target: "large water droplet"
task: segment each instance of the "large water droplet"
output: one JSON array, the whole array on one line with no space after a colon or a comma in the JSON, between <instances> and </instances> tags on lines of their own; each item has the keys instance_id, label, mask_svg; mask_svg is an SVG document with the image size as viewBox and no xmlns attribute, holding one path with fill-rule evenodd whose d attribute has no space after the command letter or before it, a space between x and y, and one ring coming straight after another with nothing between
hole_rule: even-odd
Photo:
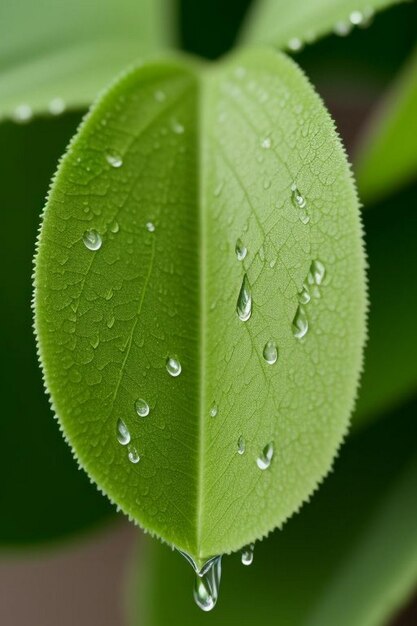
<instances>
[{"instance_id":1,"label":"large water droplet","mask_svg":"<svg viewBox=\"0 0 417 626\"><path fill-rule=\"evenodd\" d=\"M296 313L293 320L292 326L293 334L297 339L301 339L305 336L308 331L308 326L309 328L306 312L303 306L299 305L297 308Z\"/></svg>"},{"instance_id":2,"label":"large water droplet","mask_svg":"<svg viewBox=\"0 0 417 626\"><path fill-rule=\"evenodd\" d=\"M237 446L237 450L239 455L243 455L245 453L246 447L246 442L243 436L240 436L238 439Z\"/></svg>"},{"instance_id":3,"label":"large water droplet","mask_svg":"<svg viewBox=\"0 0 417 626\"><path fill-rule=\"evenodd\" d=\"M252 311L252 299L251 290L248 278L245 273L242 283L237 302L236 309L237 314L240 320L246 322L251 317Z\"/></svg>"},{"instance_id":4,"label":"large water droplet","mask_svg":"<svg viewBox=\"0 0 417 626\"><path fill-rule=\"evenodd\" d=\"M248 566L252 564L253 563L254 553L254 544L252 543L247 546L242 550L241 555L241 561L243 565Z\"/></svg>"},{"instance_id":5,"label":"large water droplet","mask_svg":"<svg viewBox=\"0 0 417 626\"><path fill-rule=\"evenodd\" d=\"M265 345L263 351L263 356L265 360L268 364L272 365L276 363L278 358L278 351L277 346L275 341L271 340L269 340Z\"/></svg>"},{"instance_id":6,"label":"large water droplet","mask_svg":"<svg viewBox=\"0 0 417 626\"><path fill-rule=\"evenodd\" d=\"M274 454L274 446L272 442L266 445L259 456L256 461L257 465L260 470L264 470L268 469L272 461Z\"/></svg>"},{"instance_id":7,"label":"large water droplet","mask_svg":"<svg viewBox=\"0 0 417 626\"><path fill-rule=\"evenodd\" d=\"M221 577L221 555L211 560L209 567L203 571L203 573L196 572L194 592L194 600L199 608L206 612L211 611L215 606L217 602Z\"/></svg>"},{"instance_id":8,"label":"large water droplet","mask_svg":"<svg viewBox=\"0 0 417 626\"><path fill-rule=\"evenodd\" d=\"M211 417L216 417L218 414L218 407L216 403L217 402L213 402L213 403L210 408L210 410L209 412Z\"/></svg>"},{"instance_id":9,"label":"large water droplet","mask_svg":"<svg viewBox=\"0 0 417 626\"><path fill-rule=\"evenodd\" d=\"M236 256L238 260L239 261L243 261L245 258L247 254L247 249L245 245L243 243L240 238L236 241L235 250Z\"/></svg>"},{"instance_id":10,"label":"large water droplet","mask_svg":"<svg viewBox=\"0 0 417 626\"><path fill-rule=\"evenodd\" d=\"M101 248L102 244L102 239L100 234L95 230L89 230L84 233L83 238L84 245L90 250L95 251Z\"/></svg>"},{"instance_id":11,"label":"large water droplet","mask_svg":"<svg viewBox=\"0 0 417 626\"><path fill-rule=\"evenodd\" d=\"M149 415L150 409L150 408L148 404L144 399L138 398L135 403L135 409L139 417L145 417Z\"/></svg>"},{"instance_id":12,"label":"large water droplet","mask_svg":"<svg viewBox=\"0 0 417 626\"><path fill-rule=\"evenodd\" d=\"M140 457L137 450L134 445L129 445L128 448L128 458L131 463L136 464L140 461Z\"/></svg>"},{"instance_id":13,"label":"large water droplet","mask_svg":"<svg viewBox=\"0 0 417 626\"><path fill-rule=\"evenodd\" d=\"M173 357L168 357L166 361L166 368L168 372L172 377L176 377L180 375L182 370L182 367L178 359Z\"/></svg>"},{"instance_id":14,"label":"large water droplet","mask_svg":"<svg viewBox=\"0 0 417 626\"><path fill-rule=\"evenodd\" d=\"M106 154L106 160L109 164L110 165L115 168L119 168L123 165L123 161L121 156L117 154L113 153L108 153L110 154Z\"/></svg>"},{"instance_id":15,"label":"large water droplet","mask_svg":"<svg viewBox=\"0 0 417 626\"><path fill-rule=\"evenodd\" d=\"M117 439L120 444L124 446L129 444L131 439L131 436L129 431L126 425L122 419L118 419L117 424Z\"/></svg>"}]
</instances>

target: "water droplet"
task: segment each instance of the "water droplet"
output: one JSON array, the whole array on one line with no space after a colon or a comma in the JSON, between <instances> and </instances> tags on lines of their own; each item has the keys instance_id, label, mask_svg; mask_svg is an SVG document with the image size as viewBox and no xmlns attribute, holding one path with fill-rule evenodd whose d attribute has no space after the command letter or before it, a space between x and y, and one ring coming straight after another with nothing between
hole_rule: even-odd
<instances>
[{"instance_id":1,"label":"water droplet","mask_svg":"<svg viewBox=\"0 0 417 626\"><path fill-rule=\"evenodd\" d=\"M209 412L211 417L216 417L218 413L218 407L216 403L217 402L213 402L213 403L210 408L210 410Z\"/></svg>"},{"instance_id":2,"label":"water droplet","mask_svg":"<svg viewBox=\"0 0 417 626\"><path fill-rule=\"evenodd\" d=\"M208 568L202 573L196 573L194 591L194 600L199 608L206 612L211 611L215 606L217 602L221 577L221 555L211 560Z\"/></svg>"},{"instance_id":3,"label":"water droplet","mask_svg":"<svg viewBox=\"0 0 417 626\"><path fill-rule=\"evenodd\" d=\"M184 126L176 120L174 118L171 123L171 127L172 131L176 134L183 134L185 130Z\"/></svg>"},{"instance_id":4,"label":"water droplet","mask_svg":"<svg viewBox=\"0 0 417 626\"><path fill-rule=\"evenodd\" d=\"M113 153L108 153L110 154L106 154L106 160L108 164L115 168L119 168L123 165L123 161L121 156L117 154Z\"/></svg>"},{"instance_id":5,"label":"water droplet","mask_svg":"<svg viewBox=\"0 0 417 626\"><path fill-rule=\"evenodd\" d=\"M172 377L176 377L180 375L182 370L182 367L180 363L176 358L172 357L168 357L166 361L166 368L168 372Z\"/></svg>"},{"instance_id":6,"label":"water droplet","mask_svg":"<svg viewBox=\"0 0 417 626\"><path fill-rule=\"evenodd\" d=\"M269 266L272 270L274 268L277 262L277 259L275 258L276 259L272 259L269 264Z\"/></svg>"},{"instance_id":7,"label":"water droplet","mask_svg":"<svg viewBox=\"0 0 417 626\"><path fill-rule=\"evenodd\" d=\"M334 29L334 33L337 35L342 36L346 36L350 33L352 29L352 24L349 22L339 21L335 23Z\"/></svg>"},{"instance_id":8,"label":"water droplet","mask_svg":"<svg viewBox=\"0 0 417 626\"><path fill-rule=\"evenodd\" d=\"M305 208L306 204L306 200L305 199L300 192L295 183L291 186L292 195L290 196L295 207L301 208Z\"/></svg>"},{"instance_id":9,"label":"water droplet","mask_svg":"<svg viewBox=\"0 0 417 626\"><path fill-rule=\"evenodd\" d=\"M364 16L361 11L355 10L357 11L354 11L350 14L349 19L352 25L361 25L364 19Z\"/></svg>"},{"instance_id":10,"label":"water droplet","mask_svg":"<svg viewBox=\"0 0 417 626\"><path fill-rule=\"evenodd\" d=\"M272 365L276 363L278 358L278 350L275 341L271 340L269 340L265 345L263 351L263 356L265 360L268 364Z\"/></svg>"},{"instance_id":11,"label":"water droplet","mask_svg":"<svg viewBox=\"0 0 417 626\"><path fill-rule=\"evenodd\" d=\"M293 320L292 326L293 334L297 339L301 339L305 336L308 331L309 326L307 316L304 308L301 304L297 308L296 313Z\"/></svg>"},{"instance_id":12,"label":"water droplet","mask_svg":"<svg viewBox=\"0 0 417 626\"><path fill-rule=\"evenodd\" d=\"M252 299L251 290L248 278L245 273L242 283L241 288L239 293L236 307L236 311L238 316L241 321L246 322L251 317L252 311Z\"/></svg>"},{"instance_id":13,"label":"water droplet","mask_svg":"<svg viewBox=\"0 0 417 626\"><path fill-rule=\"evenodd\" d=\"M243 261L245 258L247 254L247 249L246 247L241 240L242 239L238 239L236 242L235 249L236 256L238 260L239 261Z\"/></svg>"},{"instance_id":14,"label":"water droplet","mask_svg":"<svg viewBox=\"0 0 417 626\"><path fill-rule=\"evenodd\" d=\"M294 52L300 51L303 47L304 44L300 38L294 37L289 40L287 45L289 50L293 51Z\"/></svg>"},{"instance_id":15,"label":"water droplet","mask_svg":"<svg viewBox=\"0 0 417 626\"><path fill-rule=\"evenodd\" d=\"M264 470L268 469L272 461L274 454L274 446L272 442L266 445L257 459L256 462L259 469Z\"/></svg>"},{"instance_id":16,"label":"water droplet","mask_svg":"<svg viewBox=\"0 0 417 626\"><path fill-rule=\"evenodd\" d=\"M250 566L253 562L254 554L254 544L252 543L247 546L242 550L241 555L241 563L246 566Z\"/></svg>"},{"instance_id":17,"label":"water droplet","mask_svg":"<svg viewBox=\"0 0 417 626\"><path fill-rule=\"evenodd\" d=\"M120 228L118 223L119 222L115 221L111 224L110 229L110 231L115 234L119 232Z\"/></svg>"},{"instance_id":18,"label":"water droplet","mask_svg":"<svg viewBox=\"0 0 417 626\"><path fill-rule=\"evenodd\" d=\"M115 319L113 315L112 317L110 317L107 321L107 326L110 330L112 328L115 322Z\"/></svg>"},{"instance_id":19,"label":"water droplet","mask_svg":"<svg viewBox=\"0 0 417 626\"><path fill-rule=\"evenodd\" d=\"M139 417L145 417L149 415L150 409L148 403L144 400L140 398L136 400L135 405L135 409Z\"/></svg>"},{"instance_id":20,"label":"water droplet","mask_svg":"<svg viewBox=\"0 0 417 626\"><path fill-rule=\"evenodd\" d=\"M240 436L237 443L237 450L239 455L243 455L246 449L246 442L243 436Z\"/></svg>"},{"instance_id":21,"label":"water droplet","mask_svg":"<svg viewBox=\"0 0 417 626\"><path fill-rule=\"evenodd\" d=\"M146 224L146 228L149 232L153 232L155 231L155 227L154 223L150 222L147 222Z\"/></svg>"},{"instance_id":22,"label":"water droplet","mask_svg":"<svg viewBox=\"0 0 417 626\"><path fill-rule=\"evenodd\" d=\"M100 234L95 230L89 230L84 233L83 238L84 245L90 250L95 251L100 249L102 245L102 239Z\"/></svg>"},{"instance_id":23,"label":"water droplet","mask_svg":"<svg viewBox=\"0 0 417 626\"><path fill-rule=\"evenodd\" d=\"M31 106L27 104L19 104L15 109L13 113L13 118L15 122L20 123L25 123L31 120L33 116L33 112Z\"/></svg>"},{"instance_id":24,"label":"water droplet","mask_svg":"<svg viewBox=\"0 0 417 626\"><path fill-rule=\"evenodd\" d=\"M157 90L154 94L154 97L157 102L163 102L166 100L166 96L165 92L161 90Z\"/></svg>"},{"instance_id":25,"label":"water droplet","mask_svg":"<svg viewBox=\"0 0 417 626\"><path fill-rule=\"evenodd\" d=\"M118 419L117 424L117 440L118 440L120 444L124 446L129 444L131 439L131 436L129 431L126 425L122 419Z\"/></svg>"},{"instance_id":26,"label":"water droplet","mask_svg":"<svg viewBox=\"0 0 417 626\"><path fill-rule=\"evenodd\" d=\"M140 457L138 453L136 448L132 445L129 445L128 450L128 458L131 463L136 464L140 461Z\"/></svg>"},{"instance_id":27,"label":"water droplet","mask_svg":"<svg viewBox=\"0 0 417 626\"><path fill-rule=\"evenodd\" d=\"M308 288L307 285L303 284L302 290L299 292L298 296L298 300L300 304L307 304L311 301L311 296Z\"/></svg>"},{"instance_id":28,"label":"water droplet","mask_svg":"<svg viewBox=\"0 0 417 626\"><path fill-rule=\"evenodd\" d=\"M261 142L261 147L264 149L270 149L272 145L272 142L270 137L265 137Z\"/></svg>"},{"instance_id":29,"label":"water droplet","mask_svg":"<svg viewBox=\"0 0 417 626\"><path fill-rule=\"evenodd\" d=\"M65 110L66 106L64 101L61 97L58 97L54 98L49 102L48 107L49 112L53 115L58 115L62 114Z\"/></svg>"},{"instance_id":30,"label":"water droplet","mask_svg":"<svg viewBox=\"0 0 417 626\"><path fill-rule=\"evenodd\" d=\"M321 285L321 284L325 277L325 268L323 264L318 260L314 260L311 264L308 275L308 282L311 284Z\"/></svg>"}]
</instances>

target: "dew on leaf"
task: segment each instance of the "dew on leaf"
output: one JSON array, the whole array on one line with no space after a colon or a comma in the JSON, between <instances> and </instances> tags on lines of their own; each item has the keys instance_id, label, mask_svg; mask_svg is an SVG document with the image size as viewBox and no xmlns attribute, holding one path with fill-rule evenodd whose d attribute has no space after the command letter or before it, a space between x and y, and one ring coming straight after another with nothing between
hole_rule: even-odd
<instances>
[{"instance_id":1,"label":"dew on leaf","mask_svg":"<svg viewBox=\"0 0 417 626\"><path fill-rule=\"evenodd\" d=\"M218 404L217 406L216 402L213 402L210 408L210 409L209 413L211 417L216 417L218 413Z\"/></svg>"},{"instance_id":2,"label":"dew on leaf","mask_svg":"<svg viewBox=\"0 0 417 626\"><path fill-rule=\"evenodd\" d=\"M263 357L266 362L270 365L272 365L276 363L278 358L278 351L276 343L274 340L269 340L265 345L263 351Z\"/></svg>"},{"instance_id":3,"label":"dew on leaf","mask_svg":"<svg viewBox=\"0 0 417 626\"><path fill-rule=\"evenodd\" d=\"M129 431L125 423L122 419L119 418L117 422L117 439L120 444L124 446L129 444L131 439L131 436Z\"/></svg>"},{"instance_id":4,"label":"dew on leaf","mask_svg":"<svg viewBox=\"0 0 417 626\"><path fill-rule=\"evenodd\" d=\"M238 297L236 308L237 315L241 321L245 322L249 320L251 316L252 312L252 298L251 289L247 275L245 273L242 283Z\"/></svg>"},{"instance_id":5,"label":"dew on leaf","mask_svg":"<svg viewBox=\"0 0 417 626\"><path fill-rule=\"evenodd\" d=\"M128 458L131 463L136 464L140 461L140 457L137 450L135 446L129 444L128 449Z\"/></svg>"},{"instance_id":6,"label":"dew on leaf","mask_svg":"<svg viewBox=\"0 0 417 626\"><path fill-rule=\"evenodd\" d=\"M241 239L236 240L235 250L236 256L238 260L239 261L243 261L245 258L247 254L247 249L245 245L243 243Z\"/></svg>"},{"instance_id":7,"label":"dew on leaf","mask_svg":"<svg viewBox=\"0 0 417 626\"><path fill-rule=\"evenodd\" d=\"M307 285L303 283L303 286L301 290L298 295L298 300L300 304L307 304L311 301L311 296Z\"/></svg>"},{"instance_id":8,"label":"dew on leaf","mask_svg":"<svg viewBox=\"0 0 417 626\"><path fill-rule=\"evenodd\" d=\"M185 130L184 126L175 119L174 118L171 122L171 127L172 131L176 134L183 134Z\"/></svg>"},{"instance_id":9,"label":"dew on leaf","mask_svg":"<svg viewBox=\"0 0 417 626\"><path fill-rule=\"evenodd\" d=\"M118 223L119 222L115 221L111 224L110 229L110 231L115 234L119 232L120 228Z\"/></svg>"},{"instance_id":10,"label":"dew on leaf","mask_svg":"<svg viewBox=\"0 0 417 626\"><path fill-rule=\"evenodd\" d=\"M92 251L96 251L100 249L102 245L102 240L101 236L97 231L92 229L85 232L83 236L83 240L84 244L88 249Z\"/></svg>"},{"instance_id":11,"label":"dew on leaf","mask_svg":"<svg viewBox=\"0 0 417 626\"><path fill-rule=\"evenodd\" d=\"M264 149L270 149L272 145L272 142L270 137L265 137L261 142L261 147Z\"/></svg>"},{"instance_id":12,"label":"dew on leaf","mask_svg":"<svg viewBox=\"0 0 417 626\"><path fill-rule=\"evenodd\" d=\"M148 404L144 399L140 398L138 398L135 402L135 409L139 417L145 417L149 415L150 409L150 408Z\"/></svg>"},{"instance_id":13,"label":"dew on leaf","mask_svg":"<svg viewBox=\"0 0 417 626\"><path fill-rule=\"evenodd\" d=\"M155 226L153 222L147 222L146 225L146 229L150 232L154 232L155 230Z\"/></svg>"},{"instance_id":14,"label":"dew on leaf","mask_svg":"<svg viewBox=\"0 0 417 626\"><path fill-rule=\"evenodd\" d=\"M309 327L306 312L303 306L299 305L297 308L292 324L292 329L294 337L298 339L302 339L307 333Z\"/></svg>"},{"instance_id":15,"label":"dew on leaf","mask_svg":"<svg viewBox=\"0 0 417 626\"><path fill-rule=\"evenodd\" d=\"M123 160L121 156L117 154L113 153L109 153L107 154L106 155L106 160L108 164L115 168L120 168L123 164Z\"/></svg>"},{"instance_id":16,"label":"dew on leaf","mask_svg":"<svg viewBox=\"0 0 417 626\"><path fill-rule=\"evenodd\" d=\"M243 436L240 436L238 439L237 446L237 450L239 455L243 455L245 453L246 447L246 442Z\"/></svg>"},{"instance_id":17,"label":"dew on leaf","mask_svg":"<svg viewBox=\"0 0 417 626\"><path fill-rule=\"evenodd\" d=\"M65 102L62 98L59 97L55 97L49 102L48 107L48 111L53 115L58 115L62 114L65 110L66 107Z\"/></svg>"},{"instance_id":18,"label":"dew on leaf","mask_svg":"<svg viewBox=\"0 0 417 626\"><path fill-rule=\"evenodd\" d=\"M247 546L242 550L241 555L241 563L246 566L250 566L253 562L254 554L254 544L252 543Z\"/></svg>"},{"instance_id":19,"label":"dew on leaf","mask_svg":"<svg viewBox=\"0 0 417 626\"><path fill-rule=\"evenodd\" d=\"M289 40L287 45L289 50L293 51L294 52L300 51L303 47L303 43L301 39L296 37L294 37Z\"/></svg>"},{"instance_id":20,"label":"dew on leaf","mask_svg":"<svg viewBox=\"0 0 417 626\"><path fill-rule=\"evenodd\" d=\"M337 21L334 27L334 32L336 35L343 36L343 37L348 35L351 31L352 30L352 26L350 22L341 21Z\"/></svg>"},{"instance_id":21,"label":"dew on leaf","mask_svg":"<svg viewBox=\"0 0 417 626\"><path fill-rule=\"evenodd\" d=\"M264 448L261 453L256 460L257 465L260 470L264 470L268 469L272 461L274 454L274 446L272 442L269 442Z\"/></svg>"},{"instance_id":22,"label":"dew on leaf","mask_svg":"<svg viewBox=\"0 0 417 626\"><path fill-rule=\"evenodd\" d=\"M182 367L178 359L173 357L168 357L166 361L166 367L167 371L172 377L176 377L180 375L182 370Z\"/></svg>"},{"instance_id":23,"label":"dew on leaf","mask_svg":"<svg viewBox=\"0 0 417 626\"><path fill-rule=\"evenodd\" d=\"M13 118L15 122L20 123L26 123L31 120L33 116L33 112L31 106L27 104L19 104L15 109L13 113Z\"/></svg>"}]
</instances>

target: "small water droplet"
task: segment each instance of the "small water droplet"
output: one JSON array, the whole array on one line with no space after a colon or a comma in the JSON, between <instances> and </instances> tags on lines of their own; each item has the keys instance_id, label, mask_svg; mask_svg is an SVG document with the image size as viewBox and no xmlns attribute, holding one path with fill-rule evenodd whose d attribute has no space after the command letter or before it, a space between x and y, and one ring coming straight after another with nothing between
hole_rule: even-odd
<instances>
[{"instance_id":1,"label":"small water droplet","mask_svg":"<svg viewBox=\"0 0 417 626\"><path fill-rule=\"evenodd\" d=\"M166 368L168 372L172 377L176 377L180 375L182 370L182 367L180 363L176 358L172 357L168 357L166 361Z\"/></svg>"},{"instance_id":2,"label":"small water droplet","mask_svg":"<svg viewBox=\"0 0 417 626\"><path fill-rule=\"evenodd\" d=\"M361 25L364 19L364 16L361 11L355 10L357 11L354 11L350 14L349 19L352 25Z\"/></svg>"},{"instance_id":3,"label":"small water droplet","mask_svg":"<svg viewBox=\"0 0 417 626\"><path fill-rule=\"evenodd\" d=\"M300 38L294 37L289 40L287 45L289 50L293 51L294 52L300 51L303 47L304 44Z\"/></svg>"},{"instance_id":4,"label":"small water droplet","mask_svg":"<svg viewBox=\"0 0 417 626\"><path fill-rule=\"evenodd\" d=\"M150 409L150 408L147 402L143 399L140 398L136 400L135 405L135 409L139 417L145 417L149 415Z\"/></svg>"},{"instance_id":5,"label":"small water droplet","mask_svg":"<svg viewBox=\"0 0 417 626\"><path fill-rule=\"evenodd\" d=\"M13 118L15 122L20 123L25 123L31 120L33 116L33 112L31 106L27 104L19 104L15 109L13 113Z\"/></svg>"},{"instance_id":6,"label":"small water droplet","mask_svg":"<svg viewBox=\"0 0 417 626\"><path fill-rule=\"evenodd\" d=\"M266 445L257 459L256 462L259 469L264 470L268 469L272 461L274 454L274 444L271 442Z\"/></svg>"},{"instance_id":7,"label":"small water droplet","mask_svg":"<svg viewBox=\"0 0 417 626\"><path fill-rule=\"evenodd\" d=\"M115 168L119 168L123 165L123 161L121 156L117 154L113 153L108 153L110 154L106 154L106 160L108 164Z\"/></svg>"},{"instance_id":8,"label":"small water droplet","mask_svg":"<svg viewBox=\"0 0 417 626\"><path fill-rule=\"evenodd\" d=\"M236 240L235 250L236 256L238 260L239 261L243 261L245 258L247 254L247 249L245 245L243 243L241 239Z\"/></svg>"},{"instance_id":9,"label":"small water droplet","mask_svg":"<svg viewBox=\"0 0 417 626\"><path fill-rule=\"evenodd\" d=\"M158 90L154 92L154 97L157 102L163 102L166 100L166 96L165 92L161 90Z\"/></svg>"},{"instance_id":10,"label":"small water droplet","mask_svg":"<svg viewBox=\"0 0 417 626\"><path fill-rule=\"evenodd\" d=\"M183 134L185 130L184 126L176 120L174 118L171 123L171 127L172 131L176 134Z\"/></svg>"},{"instance_id":11,"label":"small water droplet","mask_svg":"<svg viewBox=\"0 0 417 626\"><path fill-rule=\"evenodd\" d=\"M218 407L216 403L217 402L213 402L213 404L211 405L209 413L211 417L216 417L218 414Z\"/></svg>"},{"instance_id":12,"label":"small water droplet","mask_svg":"<svg viewBox=\"0 0 417 626\"><path fill-rule=\"evenodd\" d=\"M245 273L242 283L238 297L236 308L237 315L241 321L245 322L249 320L251 316L252 312L252 299L251 290L248 278Z\"/></svg>"},{"instance_id":13,"label":"small water droplet","mask_svg":"<svg viewBox=\"0 0 417 626\"><path fill-rule=\"evenodd\" d=\"M322 281L324 280L326 271L324 265L318 260L313 260L310 267L308 275L308 282L311 284L321 285Z\"/></svg>"},{"instance_id":14,"label":"small water droplet","mask_svg":"<svg viewBox=\"0 0 417 626\"><path fill-rule=\"evenodd\" d=\"M147 222L146 225L146 229L150 232L154 232L155 230L155 226L153 222Z\"/></svg>"},{"instance_id":15,"label":"small water droplet","mask_svg":"<svg viewBox=\"0 0 417 626\"><path fill-rule=\"evenodd\" d=\"M59 97L55 97L49 102L48 107L49 112L53 115L58 115L62 114L65 110L66 106L64 101L63 99Z\"/></svg>"},{"instance_id":16,"label":"small water droplet","mask_svg":"<svg viewBox=\"0 0 417 626\"><path fill-rule=\"evenodd\" d=\"M120 228L118 223L119 222L115 221L111 224L110 229L110 231L115 234L119 232Z\"/></svg>"},{"instance_id":17,"label":"small water droplet","mask_svg":"<svg viewBox=\"0 0 417 626\"><path fill-rule=\"evenodd\" d=\"M140 461L140 457L138 453L136 448L132 445L128 445L128 458L131 463L136 464Z\"/></svg>"},{"instance_id":18,"label":"small water droplet","mask_svg":"<svg viewBox=\"0 0 417 626\"><path fill-rule=\"evenodd\" d=\"M293 203L295 207L301 208L305 208L306 204L306 200L302 195L297 187L295 183L293 183L291 187L291 193L292 191L291 198Z\"/></svg>"},{"instance_id":19,"label":"small water droplet","mask_svg":"<svg viewBox=\"0 0 417 626\"><path fill-rule=\"evenodd\" d=\"M309 326L307 317L306 312L303 306L299 305L297 308L296 313L293 320L292 326L293 334L297 339L301 339L305 336L308 331Z\"/></svg>"},{"instance_id":20,"label":"small water droplet","mask_svg":"<svg viewBox=\"0 0 417 626\"><path fill-rule=\"evenodd\" d=\"M217 602L221 576L221 555L211 560L210 566L208 568L204 573L196 573L194 591L194 600L199 608L206 612L211 611L215 606Z\"/></svg>"},{"instance_id":21,"label":"small water droplet","mask_svg":"<svg viewBox=\"0 0 417 626\"><path fill-rule=\"evenodd\" d=\"M254 554L254 544L252 543L247 546L242 550L241 555L241 563L246 566L250 566L253 562Z\"/></svg>"},{"instance_id":22,"label":"small water droplet","mask_svg":"<svg viewBox=\"0 0 417 626\"><path fill-rule=\"evenodd\" d=\"M84 245L91 251L96 251L100 249L102 245L102 239L99 233L95 230L89 230L84 233L83 238Z\"/></svg>"},{"instance_id":23,"label":"small water droplet","mask_svg":"<svg viewBox=\"0 0 417 626\"><path fill-rule=\"evenodd\" d=\"M265 345L263 351L263 357L268 364L272 365L276 363L278 358L278 351L277 346L275 341L271 340L269 340Z\"/></svg>"},{"instance_id":24,"label":"small water droplet","mask_svg":"<svg viewBox=\"0 0 417 626\"><path fill-rule=\"evenodd\" d=\"M334 27L334 33L337 35L342 36L346 36L351 32L352 28L352 24L349 22L341 21L337 21Z\"/></svg>"},{"instance_id":25,"label":"small water droplet","mask_svg":"<svg viewBox=\"0 0 417 626\"><path fill-rule=\"evenodd\" d=\"M239 455L243 455L246 449L246 442L243 436L240 436L238 439L237 446L237 450Z\"/></svg>"},{"instance_id":26,"label":"small water droplet","mask_svg":"<svg viewBox=\"0 0 417 626\"><path fill-rule=\"evenodd\" d=\"M117 424L117 439L120 444L124 446L129 444L131 439L131 436L129 431L126 425L122 419L118 419Z\"/></svg>"},{"instance_id":27,"label":"small water droplet","mask_svg":"<svg viewBox=\"0 0 417 626\"><path fill-rule=\"evenodd\" d=\"M261 147L264 149L270 149L272 145L272 142L270 137L265 137L261 142Z\"/></svg>"},{"instance_id":28,"label":"small water droplet","mask_svg":"<svg viewBox=\"0 0 417 626\"><path fill-rule=\"evenodd\" d=\"M307 285L303 284L302 290L299 292L298 296L298 300L300 304L307 304L311 301L311 296Z\"/></svg>"},{"instance_id":29,"label":"small water droplet","mask_svg":"<svg viewBox=\"0 0 417 626\"><path fill-rule=\"evenodd\" d=\"M107 321L107 326L110 330L112 328L115 322L115 319L113 315L112 317L110 317Z\"/></svg>"}]
</instances>

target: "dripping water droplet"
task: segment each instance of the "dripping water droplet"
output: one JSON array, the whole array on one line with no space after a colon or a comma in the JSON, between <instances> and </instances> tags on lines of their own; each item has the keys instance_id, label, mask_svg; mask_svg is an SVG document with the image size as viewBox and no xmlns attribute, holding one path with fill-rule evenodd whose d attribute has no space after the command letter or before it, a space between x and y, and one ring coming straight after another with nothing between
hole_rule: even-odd
<instances>
[{"instance_id":1,"label":"dripping water droplet","mask_svg":"<svg viewBox=\"0 0 417 626\"><path fill-rule=\"evenodd\" d=\"M239 293L236 307L236 311L238 316L241 321L246 322L251 317L252 311L252 299L251 290L248 278L245 273L242 283L241 288Z\"/></svg>"},{"instance_id":2,"label":"dripping water droplet","mask_svg":"<svg viewBox=\"0 0 417 626\"><path fill-rule=\"evenodd\" d=\"M246 566L250 566L253 562L254 554L254 544L252 543L247 546L242 550L241 555L241 563Z\"/></svg>"},{"instance_id":3,"label":"dripping water droplet","mask_svg":"<svg viewBox=\"0 0 417 626\"><path fill-rule=\"evenodd\" d=\"M122 419L118 419L117 424L117 439L120 444L124 446L129 444L131 439L130 433L126 425Z\"/></svg>"},{"instance_id":4,"label":"dripping water droplet","mask_svg":"<svg viewBox=\"0 0 417 626\"><path fill-rule=\"evenodd\" d=\"M235 249L236 256L238 260L239 261L243 261L245 258L247 254L247 249L246 247L241 240L242 239L238 239L236 242Z\"/></svg>"},{"instance_id":5,"label":"dripping water droplet","mask_svg":"<svg viewBox=\"0 0 417 626\"><path fill-rule=\"evenodd\" d=\"M150 409L150 408L148 404L144 399L138 398L135 403L135 409L139 417L145 417L149 415Z\"/></svg>"},{"instance_id":6,"label":"dripping water droplet","mask_svg":"<svg viewBox=\"0 0 417 626\"><path fill-rule=\"evenodd\" d=\"M296 313L293 320L292 326L293 334L297 339L301 339L305 336L308 331L308 326L309 328L306 312L303 306L299 305L297 308Z\"/></svg>"},{"instance_id":7,"label":"dripping water droplet","mask_svg":"<svg viewBox=\"0 0 417 626\"><path fill-rule=\"evenodd\" d=\"M176 358L172 357L168 357L166 361L166 368L168 372L172 377L176 377L180 375L182 370L182 367L180 363Z\"/></svg>"},{"instance_id":8,"label":"dripping water droplet","mask_svg":"<svg viewBox=\"0 0 417 626\"><path fill-rule=\"evenodd\" d=\"M265 345L263 351L263 357L267 364L272 365L276 363L278 358L278 351L277 346L275 341L271 340L269 340Z\"/></svg>"},{"instance_id":9,"label":"dripping water droplet","mask_svg":"<svg viewBox=\"0 0 417 626\"><path fill-rule=\"evenodd\" d=\"M195 584L193 593L195 602L199 608L206 612L212 610L216 604L218 598L221 576L221 565L222 555L218 555L209 559L199 568L193 557L186 552L176 549L187 561L192 567L195 574Z\"/></svg>"},{"instance_id":10,"label":"dripping water droplet","mask_svg":"<svg viewBox=\"0 0 417 626\"><path fill-rule=\"evenodd\" d=\"M83 238L84 245L90 250L95 251L100 249L102 245L102 239L99 233L95 230L89 230L84 233Z\"/></svg>"},{"instance_id":11,"label":"dripping water droplet","mask_svg":"<svg viewBox=\"0 0 417 626\"><path fill-rule=\"evenodd\" d=\"M272 442L266 445L259 456L256 461L258 467L261 471L268 469L272 461L274 454L274 446Z\"/></svg>"}]
</instances>

